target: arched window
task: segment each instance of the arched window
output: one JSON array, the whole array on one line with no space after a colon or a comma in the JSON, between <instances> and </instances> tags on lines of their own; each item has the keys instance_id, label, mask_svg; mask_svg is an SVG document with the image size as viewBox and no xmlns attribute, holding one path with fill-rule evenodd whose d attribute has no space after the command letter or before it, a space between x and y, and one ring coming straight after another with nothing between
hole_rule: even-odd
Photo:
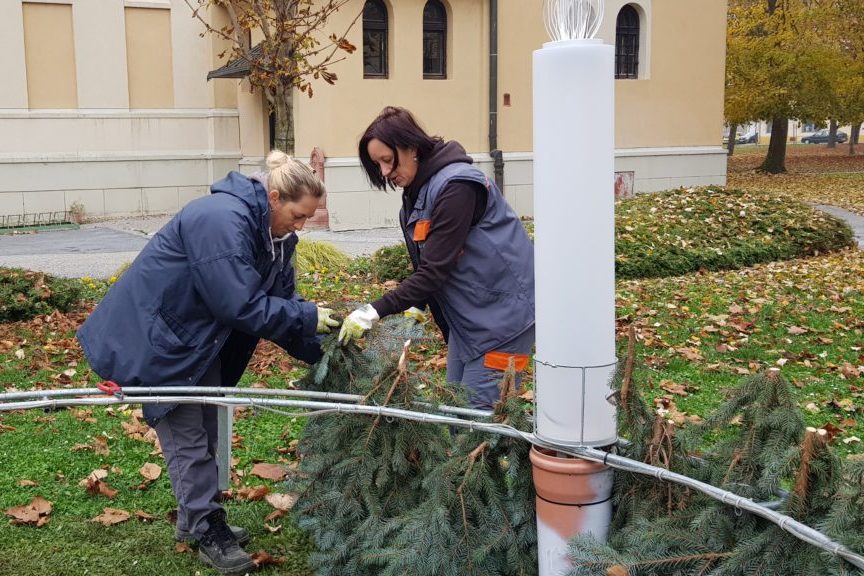
<instances>
[{"instance_id":1,"label":"arched window","mask_svg":"<svg viewBox=\"0 0 864 576\"><path fill-rule=\"evenodd\" d=\"M423 13L423 72L424 78L441 79L446 78L447 16L445 6L438 0L428 0L425 5Z\"/></svg>"},{"instance_id":2,"label":"arched window","mask_svg":"<svg viewBox=\"0 0 864 576\"><path fill-rule=\"evenodd\" d=\"M639 15L636 9L631 5L625 5L618 14L616 25L616 56L615 79L637 79L639 70L640 22Z\"/></svg>"},{"instance_id":3,"label":"arched window","mask_svg":"<svg viewBox=\"0 0 864 576\"><path fill-rule=\"evenodd\" d=\"M380 0L366 0L363 10L363 56L364 78L388 78L388 15L386 5Z\"/></svg>"}]
</instances>

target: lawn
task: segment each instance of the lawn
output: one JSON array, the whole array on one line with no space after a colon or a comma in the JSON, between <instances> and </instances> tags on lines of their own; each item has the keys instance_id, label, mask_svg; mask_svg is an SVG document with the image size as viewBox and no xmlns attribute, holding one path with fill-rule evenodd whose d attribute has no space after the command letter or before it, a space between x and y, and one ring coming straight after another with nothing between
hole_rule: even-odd
<instances>
[{"instance_id":1,"label":"lawn","mask_svg":"<svg viewBox=\"0 0 864 576\"><path fill-rule=\"evenodd\" d=\"M798 403L810 425L829 429L835 450L841 455L864 454L864 253L849 250L725 271L702 271L674 277L620 280L617 286L617 321L623 358L624 337L632 324L638 336L635 379L649 397L663 403L677 422L698 421L722 401L725 391L745 376L775 366L795 385ZM113 408L7 413L0 415L0 511L24 505L39 495L53 505L41 528L0 523L0 574L39 575L211 575L188 549L174 547L171 515L174 504L163 463L134 406ZM227 505L231 520L252 530L251 551L262 550L263 574L309 575L305 559L312 545L287 516L271 517L276 508L265 497L283 491L279 482L252 473L256 463L292 465L293 443L303 421L271 413L245 410L235 422L233 483ZM0 324L0 389L19 390L94 385L100 380L89 369L73 336L87 310L41 315L34 320ZM796 146L790 149L787 175L767 177L752 173L765 147L739 147L730 163L729 188L770 191L810 202L831 203L864 214L864 157L846 158L847 146L828 153L824 146ZM311 269L300 276L301 294L347 312L355 303L370 301L386 288L374 278L368 261L359 260L341 270ZM304 373L304 368L270 345L260 346L241 386L287 387ZM441 339L414 352L413 359L425 370L444 370ZM131 519L108 527L94 521L107 507L127 511ZM140 471L147 462L163 468L160 477L148 481ZM93 302L107 286L88 280L83 287ZM105 477L87 484L86 479L98 468Z\"/></svg>"}]
</instances>

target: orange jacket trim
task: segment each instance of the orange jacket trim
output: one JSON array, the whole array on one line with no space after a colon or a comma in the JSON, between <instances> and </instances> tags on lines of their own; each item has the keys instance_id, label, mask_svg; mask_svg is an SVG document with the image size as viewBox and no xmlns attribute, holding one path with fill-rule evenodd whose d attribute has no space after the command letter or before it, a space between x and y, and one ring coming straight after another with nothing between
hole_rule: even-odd
<instances>
[{"instance_id":1,"label":"orange jacket trim","mask_svg":"<svg viewBox=\"0 0 864 576\"><path fill-rule=\"evenodd\" d=\"M516 354L497 351L493 351L485 354L484 359L484 367L502 371L506 371L509 367L511 357L514 362L514 367L517 372L522 372L528 367L529 356L524 354Z\"/></svg>"},{"instance_id":2,"label":"orange jacket trim","mask_svg":"<svg viewBox=\"0 0 864 576\"><path fill-rule=\"evenodd\" d=\"M431 226L432 220L420 220L416 222L414 230L413 239L416 242L421 242L426 240Z\"/></svg>"}]
</instances>

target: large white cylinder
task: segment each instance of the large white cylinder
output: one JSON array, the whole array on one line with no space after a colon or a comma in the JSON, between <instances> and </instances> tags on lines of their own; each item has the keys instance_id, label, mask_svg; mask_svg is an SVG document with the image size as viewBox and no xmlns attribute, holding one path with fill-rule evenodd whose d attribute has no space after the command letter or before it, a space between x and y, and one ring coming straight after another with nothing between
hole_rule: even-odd
<instances>
[{"instance_id":1,"label":"large white cylinder","mask_svg":"<svg viewBox=\"0 0 864 576\"><path fill-rule=\"evenodd\" d=\"M543 439L569 445L601 446L613 443L617 437L615 407L608 399L612 393L610 382L615 366L614 183L614 47L593 39L550 42L533 53L535 266L536 282L536 434Z\"/></svg>"}]
</instances>

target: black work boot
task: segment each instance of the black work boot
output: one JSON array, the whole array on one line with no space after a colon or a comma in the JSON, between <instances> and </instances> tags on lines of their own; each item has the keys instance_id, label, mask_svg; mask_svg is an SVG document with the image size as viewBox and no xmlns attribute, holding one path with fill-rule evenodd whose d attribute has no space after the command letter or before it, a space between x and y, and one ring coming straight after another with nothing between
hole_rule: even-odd
<instances>
[{"instance_id":1,"label":"black work boot","mask_svg":"<svg viewBox=\"0 0 864 576\"><path fill-rule=\"evenodd\" d=\"M255 569L255 565L250 555L243 551L227 523L225 510L219 509L210 513L207 517L209 528L199 540L199 559L226 576L241 576Z\"/></svg>"},{"instance_id":2,"label":"black work boot","mask_svg":"<svg viewBox=\"0 0 864 576\"><path fill-rule=\"evenodd\" d=\"M245 528L229 525L229 528L241 547L247 545L251 540L251 535ZM179 529L175 529L175 541L179 543L186 543L193 547L198 545L198 538L190 532Z\"/></svg>"}]
</instances>

